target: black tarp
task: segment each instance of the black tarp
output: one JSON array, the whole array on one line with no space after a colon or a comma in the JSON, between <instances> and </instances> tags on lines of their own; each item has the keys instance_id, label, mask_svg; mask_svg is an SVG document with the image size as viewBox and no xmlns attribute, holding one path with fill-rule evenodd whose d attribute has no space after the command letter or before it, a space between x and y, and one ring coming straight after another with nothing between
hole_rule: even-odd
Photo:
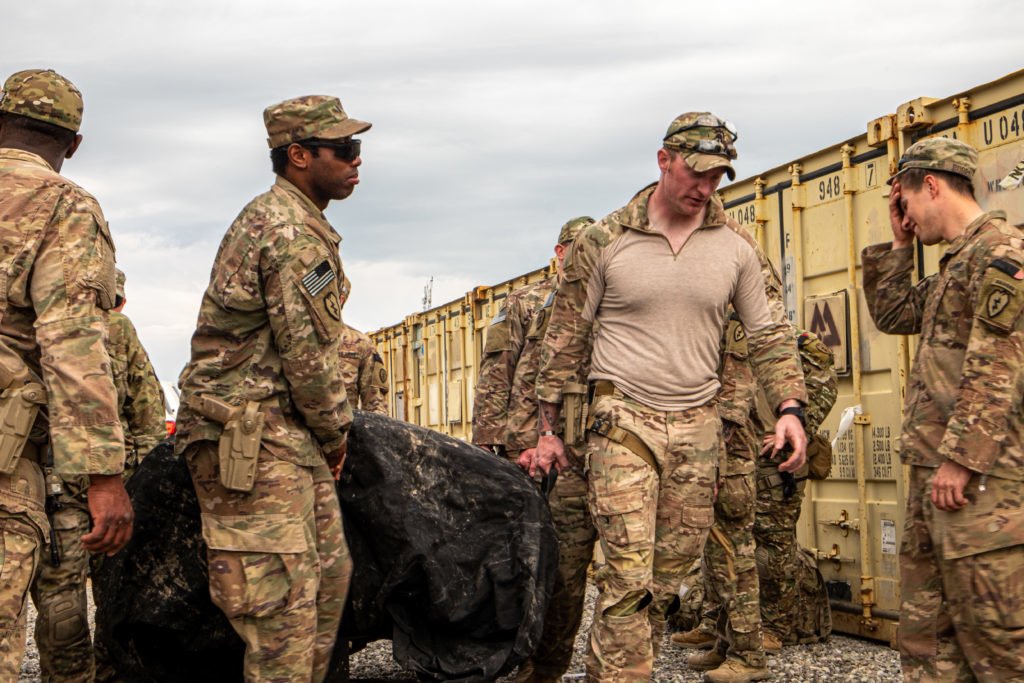
<instances>
[{"instance_id":1,"label":"black tarp","mask_svg":"<svg viewBox=\"0 0 1024 683\"><path fill-rule=\"evenodd\" d=\"M355 569L340 636L358 647L372 640L391 637L396 662L427 680L490 680L510 671L536 648L557 562L557 543L545 501L531 481L517 467L458 440L410 424L357 411L339 494ZM127 680L204 682L241 680L242 645L222 614L210 603L198 507L186 467L165 442L148 455L128 485L137 517L132 542L115 557L106 559L94 579L99 605L96 621L116 666Z\"/></svg>"}]
</instances>

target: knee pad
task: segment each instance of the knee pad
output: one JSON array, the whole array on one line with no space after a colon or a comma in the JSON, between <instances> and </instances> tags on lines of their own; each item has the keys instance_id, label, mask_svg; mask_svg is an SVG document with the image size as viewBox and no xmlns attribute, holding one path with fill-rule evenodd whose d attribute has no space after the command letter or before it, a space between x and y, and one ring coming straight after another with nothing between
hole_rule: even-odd
<instances>
[{"instance_id":1,"label":"knee pad","mask_svg":"<svg viewBox=\"0 0 1024 683\"><path fill-rule=\"evenodd\" d=\"M44 624L41 635L41 639L46 639L46 643L39 643L44 647L48 645L58 647L63 647L89 637L89 629L87 619L87 606L78 599L78 594L63 596L59 599L48 603L40 616Z\"/></svg>"}]
</instances>

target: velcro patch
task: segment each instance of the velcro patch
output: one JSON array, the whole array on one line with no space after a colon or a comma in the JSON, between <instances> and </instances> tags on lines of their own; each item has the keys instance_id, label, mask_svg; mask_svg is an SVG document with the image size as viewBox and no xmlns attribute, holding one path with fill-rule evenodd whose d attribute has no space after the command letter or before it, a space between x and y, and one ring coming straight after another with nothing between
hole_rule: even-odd
<instances>
[{"instance_id":1,"label":"velcro patch","mask_svg":"<svg viewBox=\"0 0 1024 683\"><path fill-rule=\"evenodd\" d=\"M991 263L985 274L981 289L981 294L978 304L977 317L991 327L1004 332L1011 332L1015 327L1024 305L1024 272L1013 262L1002 259L997 259Z\"/></svg>"},{"instance_id":2,"label":"velcro patch","mask_svg":"<svg viewBox=\"0 0 1024 683\"><path fill-rule=\"evenodd\" d=\"M302 277L301 281L306 290L311 296L315 297L328 285L337 278L328 261L324 260L312 270Z\"/></svg>"}]
</instances>

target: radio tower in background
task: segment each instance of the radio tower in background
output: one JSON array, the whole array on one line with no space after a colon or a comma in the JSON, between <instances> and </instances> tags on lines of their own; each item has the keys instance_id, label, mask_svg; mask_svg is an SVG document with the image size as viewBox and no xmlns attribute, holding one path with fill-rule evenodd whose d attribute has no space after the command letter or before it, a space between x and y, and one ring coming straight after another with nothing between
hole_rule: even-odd
<instances>
[{"instance_id":1,"label":"radio tower in background","mask_svg":"<svg viewBox=\"0 0 1024 683\"><path fill-rule=\"evenodd\" d=\"M423 307L423 312L431 308L432 302L432 295L433 277L431 276L430 280L424 287L424 292L422 301Z\"/></svg>"}]
</instances>

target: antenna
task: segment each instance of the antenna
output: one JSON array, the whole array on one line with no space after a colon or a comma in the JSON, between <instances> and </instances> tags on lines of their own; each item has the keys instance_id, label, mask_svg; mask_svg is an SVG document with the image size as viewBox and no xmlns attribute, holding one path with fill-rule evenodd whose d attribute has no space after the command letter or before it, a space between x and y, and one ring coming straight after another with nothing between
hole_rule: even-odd
<instances>
[{"instance_id":1,"label":"antenna","mask_svg":"<svg viewBox=\"0 0 1024 683\"><path fill-rule=\"evenodd\" d=\"M432 298L433 276L431 276L429 282L424 287L424 292L422 301L423 307L422 311L425 311L432 307Z\"/></svg>"}]
</instances>

